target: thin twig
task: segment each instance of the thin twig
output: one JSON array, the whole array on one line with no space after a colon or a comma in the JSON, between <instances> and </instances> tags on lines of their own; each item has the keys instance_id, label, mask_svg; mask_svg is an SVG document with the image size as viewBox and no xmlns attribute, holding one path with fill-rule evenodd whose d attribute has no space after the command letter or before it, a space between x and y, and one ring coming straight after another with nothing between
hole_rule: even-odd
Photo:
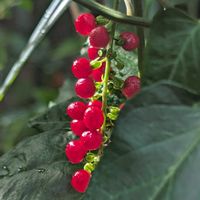
<instances>
[{"instance_id":1,"label":"thin twig","mask_svg":"<svg viewBox=\"0 0 200 200\"><path fill-rule=\"evenodd\" d=\"M22 52L19 58L13 66L10 71L3 84L0 88L0 101L2 101L4 97L6 92L13 83L17 77L23 66L30 56L33 51L38 45L47 33L57 20L64 12L71 1L72 0L53 0L53 1L48 8L33 32L26 46Z\"/></svg>"},{"instance_id":2,"label":"thin twig","mask_svg":"<svg viewBox=\"0 0 200 200\"><path fill-rule=\"evenodd\" d=\"M106 17L116 22L120 23L129 24L145 27L149 27L150 25L150 21L145 19L141 17L136 17L132 16L132 17L126 15L118 11L116 11L113 9L107 7L92 0L86 0L88 1L82 0L73 0L73 1L78 3L92 10L97 12L97 13Z\"/></svg>"}]
</instances>

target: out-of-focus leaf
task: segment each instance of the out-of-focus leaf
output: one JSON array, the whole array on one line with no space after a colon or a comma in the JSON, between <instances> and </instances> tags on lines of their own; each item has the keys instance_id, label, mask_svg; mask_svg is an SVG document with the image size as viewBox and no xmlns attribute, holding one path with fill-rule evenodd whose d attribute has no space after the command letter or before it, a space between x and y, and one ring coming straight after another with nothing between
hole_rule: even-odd
<instances>
[{"instance_id":1,"label":"out-of-focus leaf","mask_svg":"<svg viewBox=\"0 0 200 200\"><path fill-rule=\"evenodd\" d=\"M143 79L143 83L146 85L152 84L154 82L165 79L175 81L189 88L200 92L200 69L199 65L200 61L200 56L197 54L200 50L200 25L198 21L189 17L184 13L178 10L174 9L168 9L159 12L154 19L150 32L150 36L148 39L144 70Z\"/></svg>"}]
</instances>

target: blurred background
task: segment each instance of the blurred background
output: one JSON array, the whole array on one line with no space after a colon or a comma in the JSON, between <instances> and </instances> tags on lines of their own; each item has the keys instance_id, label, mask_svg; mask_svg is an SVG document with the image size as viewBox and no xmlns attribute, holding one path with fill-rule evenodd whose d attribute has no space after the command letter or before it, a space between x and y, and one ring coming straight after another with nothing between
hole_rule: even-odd
<instances>
[{"instance_id":1,"label":"blurred background","mask_svg":"<svg viewBox=\"0 0 200 200\"><path fill-rule=\"evenodd\" d=\"M45 110L51 102L60 102L75 95L74 94L73 87L75 80L72 76L71 71L71 66L74 59L80 55L80 50L84 40L74 31L73 21L79 13L86 10L74 4L59 18L54 26L31 56L11 88L8 92L3 102L0 103L0 155L6 152L22 139L28 136L35 134L34 130L28 128L27 124L29 119L39 113ZM2 84L7 74L16 60L17 60L29 37L50 3L50 0L0 0L0 84ZM159 8L159 4L154 0L144 0L144 14L146 18L151 19ZM192 15L197 17L199 8L198 0L187 5L179 5L179 7L189 12ZM121 10L125 12L125 8L122 1ZM103 3L111 4L113 2L109 0Z\"/></svg>"}]
</instances>

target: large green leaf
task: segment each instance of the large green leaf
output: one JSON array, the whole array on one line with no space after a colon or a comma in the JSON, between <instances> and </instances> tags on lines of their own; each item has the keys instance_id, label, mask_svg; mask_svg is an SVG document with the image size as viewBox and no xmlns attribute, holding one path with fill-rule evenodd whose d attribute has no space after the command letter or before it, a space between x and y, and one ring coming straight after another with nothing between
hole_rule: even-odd
<instances>
[{"instance_id":1,"label":"large green leaf","mask_svg":"<svg viewBox=\"0 0 200 200\"><path fill-rule=\"evenodd\" d=\"M182 12L175 9L168 9L159 12L154 19L150 32L150 36L148 39L145 62L143 78L143 83L147 85L160 80L165 79L173 80L183 85L199 92L200 92L200 66L199 68L200 58L199 54L200 50L200 25L198 21L191 18Z\"/></svg>"},{"instance_id":2,"label":"large green leaf","mask_svg":"<svg viewBox=\"0 0 200 200\"><path fill-rule=\"evenodd\" d=\"M67 162L64 153L65 144L74 137L68 130L67 132L69 120L64 113L65 107L69 102L57 105L40 117L31 121L31 125L44 132L35 136L29 138L23 141L12 150L0 158L0 200L47 200L51 199L56 200L103 200L101 199L114 200L122 199L131 200L165 200L169 194L171 200L198 200L199 191L200 177L198 172L200 165L199 151L200 133L200 110L197 106L193 106L200 97L178 86L167 83L160 83L144 89L137 97L126 105L121 114L113 134L112 142L106 150L101 162L95 171L89 189L85 195L80 195L73 190L70 185L71 174L81 166L77 165L72 165Z\"/></svg>"},{"instance_id":3,"label":"large green leaf","mask_svg":"<svg viewBox=\"0 0 200 200\"><path fill-rule=\"evenodd\" d=\"M96 172L88 192L85 197L85 200L99 200L104 199L111 200L119 200L123 199L130 200L198 200L200 194L199 190L200 178L199 172L200 164L200 108L188 106L193 103L192 98L189 102L189 94L187 101L183 95L174 95L178 88L165 84L160 85L158 84L144 91L134 100L127 104L121 114L113 134L113 141L107 151L104 158ZM149 98L153 100L147 104L142 102ZM184 92L186 96L187 92L179 88L180 94ZM167 96L168 100L165 99L165 91ZM154 98L157 100L153 103ZM185 101L188 105L184 105Z\"/></svg>"},{"instance_id":4,"label":"large green leaf","mask_svg":"<svg viewBox=\"0 0 200 200\"><path fill-rule=\"evenodd\" d=\"M71 175L76 169L80 167L79 165L72 165L67 162L64 151L66 143L74 137L69 131L69 118L64 114L66 106L71 100L53 107L44 114L30 121L30 125L38 130L42 131L42 133L28 138L20 143L12 150L0 158L0 200L44 200L51 199L55 200L74 199L78 199L81 195L77 193L71 188L70 183Z\"/></svg>"}]
</instances>

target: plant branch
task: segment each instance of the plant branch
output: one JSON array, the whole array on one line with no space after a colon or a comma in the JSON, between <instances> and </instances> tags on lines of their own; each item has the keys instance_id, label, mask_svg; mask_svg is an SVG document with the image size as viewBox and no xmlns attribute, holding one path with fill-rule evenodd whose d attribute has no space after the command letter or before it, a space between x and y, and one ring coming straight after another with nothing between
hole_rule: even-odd
<instances>
[{"instance_id":1,"label":"plant branch","mask_svg":"<svg viewBox=\"0 0 200 200\"><path fill-rule=\"evenodd\" d=\"M126 12L127 16L133 16L134 10L132 3L132 0L124 0L124 1L126 8Z\"/></svg>"},{"instance_id":2,"label":"plant branch","mask_svg":"<svg viewBox=\"0 0 200 200\"><path fill-rule=\"evenodd\" d=\"M141 17L133 17L127 16L124 14L120 12L113 9L107 7L94 1L90 0L84 1L86 0L72 0L82 5L83 6L88 8L98 13L99 14L104 16L116 22L127 24L138 25L138 26L149 27L150 25L150 21L145 19Z\"/></svg>"},{"instance_id":3,"label":"plant branch","mask_svg":"<svg viewBox=\"0 0 200 200\"><path fill-rule=\"evenodd\" d=\"M137 32L139 39L140 43L138 49L138 66L141 77L143 74L144 68L143 64L144 54L145 42L144 29L141 27L137 27ZM142 1L140 0L134 0L135 14L136 15L142 17L143 15Z\"/></svg>"},{"instance_id":4,"label":"plant branch","mask_svg":"<svg viewBox=\"0 0 200 200\"><path fill-rule=\"evenodd\" d=\"M0 101L2 101L6 93L6 92L13 83L17 77L23 66L30 56L33 51L38 45L47 33L57 20L64 12L71 1L72 0L53 0L49 7L48 8L35 29L32 34L26 46L22 52L19 58L13 66L10 71L5 80L3 84L0 88Z\"/></svg>"}]
</instances>

